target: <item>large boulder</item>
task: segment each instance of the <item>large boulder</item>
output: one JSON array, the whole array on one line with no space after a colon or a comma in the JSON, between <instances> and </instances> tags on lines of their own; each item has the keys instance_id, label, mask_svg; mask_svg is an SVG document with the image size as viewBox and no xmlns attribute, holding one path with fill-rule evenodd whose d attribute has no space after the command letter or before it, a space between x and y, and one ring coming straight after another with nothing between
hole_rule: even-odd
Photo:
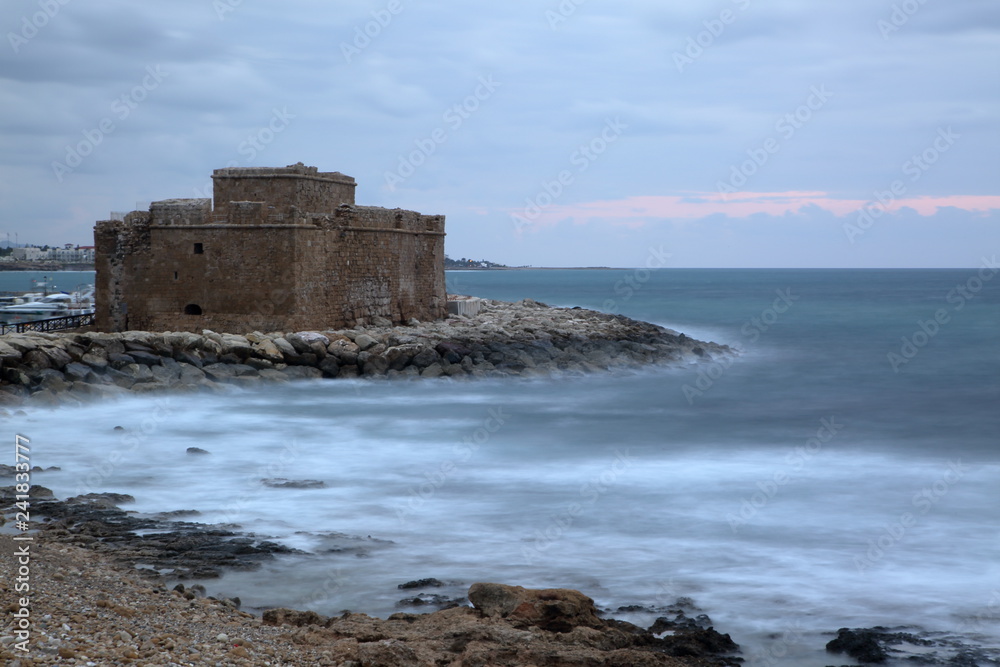
<instances>
[{"instance_id":1,"label":"large boulder","mask_svg":"<svg viewBox=\"0 0 1000 667\"><path fill-rule=\"evenodd\" d=\"M366 351L373 347L379 343L377 339L365 333L361 333L355 337L354 342L361 351Z\"/></svg>"},{"instance_id":2,"label":"large boulder","mask_svg":"<svg viewBox=\"0 0 1000 667\"><path fill-rule=\"evenodd\" d=\"M241 359L245 359L253 354L253 347L249 340L243 336L232 334L222 334L221 337L222 354L234 354Z\"/></svg>"},{"instance_id":3,"label":"large boulder","mask_svg":"<svg viewBox=\"0 0 1000 667\"><path fill-rule=\"evenodd\" d=\"M272 340L268 339L264 339L253 346L253 351L256 356L272 363L281 363L285 360L282 353Z\"/></svg>"},{"instance_id":4,"label":"large boulder","mask_svg":"<svg viewBox=\"0 0 1000 667\"><path fill-rule=\"evenodd\" d=\"M567 589L527 589L523 587L492 583L476 583L469 588L468 596L474 607L488 617L505 618L518 627L535 627L554 632L568 632L579 626L602 628L605 624L597 615L593 600L578 591Z\"/></svg>"}]
</instances>

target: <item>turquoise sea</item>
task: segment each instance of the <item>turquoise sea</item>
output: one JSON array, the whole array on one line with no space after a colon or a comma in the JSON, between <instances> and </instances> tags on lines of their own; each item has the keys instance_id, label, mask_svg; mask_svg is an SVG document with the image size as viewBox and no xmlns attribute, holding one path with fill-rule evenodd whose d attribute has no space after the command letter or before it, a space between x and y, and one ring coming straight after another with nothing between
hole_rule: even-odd
<instances>
[{"instance_id":1,"label":"turquoise sea","mask_svg":"<svg viewBox=\"0 0 1000 667\"><path fill-rule=\"evenodd\" d=\"M138 511L199 510L203 521L233 523L307 551L308 555L284 557L254 573L233 574L205 583L212 593L241 596L245 606L298 606L329 614L348 609L386 616L405 595L396 584L430 576L452 584L439 592L458 596L475 580L581 589L609 610L624 605L665 606L681 596L689 597L743 648L748 665L847 665L847 656L827 656L821 649L839 627L913 626L1000 648L1000 276L993 257L978 268L949 270L533 270L448 272L449 291L506 300L529 297L556 306L581 306L625 314L741 349L734 361L564 379L403 382L325 381L206 396L139 397L52 414L40 408L8 421L8 428L32 438L36 464L63 466L39 481L64 496L95 489L131 493ZM260 477L323 480L327 488L302 490L262 488ZM190 445L210 450L209 457L184 456Z\"/></svg>"}]
</instances>

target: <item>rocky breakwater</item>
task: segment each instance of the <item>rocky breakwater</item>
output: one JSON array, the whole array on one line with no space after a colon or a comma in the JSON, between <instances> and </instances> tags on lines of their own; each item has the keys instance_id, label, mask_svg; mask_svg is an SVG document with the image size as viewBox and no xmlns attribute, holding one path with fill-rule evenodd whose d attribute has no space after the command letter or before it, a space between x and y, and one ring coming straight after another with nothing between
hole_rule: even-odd
<instances>
[{"instance_id":1,"label":"rocky breakwater","mask_svg":"<svg viewBox=\"0 0 1000 667\"><path fill-rule=\"evenodd\" d=\"M485 300L476 316L452 315L447 320L392 326L387 320L366 328L288 333L252 333L241 335L205 331L201 334L184 332L58 333L32 332L0 336L0 405L16 405L27 399L52 404L81 401L126 392L211 389L226 385L252 385L260 382L315 378L456 378L575 374L656 364L691 362L733 353L727 346L703 342L653 324L579 308L554 308L528 299L515 303Z\"/></svg>"}]
</instances>

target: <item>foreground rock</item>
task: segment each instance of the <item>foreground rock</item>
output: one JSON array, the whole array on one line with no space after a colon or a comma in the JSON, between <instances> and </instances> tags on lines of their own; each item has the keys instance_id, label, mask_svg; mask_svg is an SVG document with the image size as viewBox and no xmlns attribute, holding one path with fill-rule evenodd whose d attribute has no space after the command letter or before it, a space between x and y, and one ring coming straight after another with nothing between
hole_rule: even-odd
<instances>
[{"instance_id":1,"label":"foreground rock","mask_svg":"<svg viewBox=\"0 0 1000 667\"><path fill-rule=\"evenodd\" d=\"M731 655L739 649L727 636L699 628L660 638L637 626L621 621L599 619L593 601L578 591L565 589L534 590L494 583L476 583L468 590L472 608L464 606L422 615L400 613L383 620L350 613L331 619L315 613L276 608L263 613L264 624L295 628L291 633L295 641L316 647L325 647L340 664L406 667L429 665L498 666L550 665L555 666L615 666L626 667L699 665L704 667L738 665L743 661ZM719 637L722 650L704 649L692 651L689 635L713 635Z\"/></svg>"},{"instance_id":2,"label":"foreground rock","mask_svg":"<svg viewBox=\"0 0 1000 667\"><path fill-rule=\"evenodd\" d=\"M0 665L189 665L394 667L452 665L643 666L705 667L732 664L718 657L670 657L637 627L617 627L611 622L601 630L582 626L565 633L554 633L535 627L517 628L504 619L488 617L468 606L421 616L400 613L385 622L354 613L332 620L308 612L270 611L266 621L234 608L234 604L204 596L199 587L168 587L109 562L106 556L78 546L41 540L31 546L31 632L25 651L19 650L10 613L0 625ZM0 535L0 591L5 604L15 599L16 544L8 535Z\"/></svg>"},{"instance_id":3,"label":"foreground rock","mask_svg":"<svg viewBox=\"0 0 1000 667\"><path fill-rule=\"evenodd\" d=\"M172 580L217 578L226 570L252 570L279 554L289 554L297 551L280 544L220 527L177 520L193 513L182 511L165 514L159 517L141 517L123 510L118 506L135 500L129 495L113 493L91 493L62 500L55 499L49 489L34 484L30 489L32 517L40 531L39 537L48 542L59 542L77 545L105 554L119 562L140 568L148 576L163 574ZM0 487L0 526L14 510L15 486Z\"/></svg>"},{"instance_id":4,"label":"foreground rock","mask_svg":"<svg viewBox=\"0 0 1000 667\"><path fill-rule=\"evenodd\" d=\"M214 389L226 385L251 386L261 382L321 378L470 378L578 374L654 364L691 362L733 353L729 347L699 341L656 325L579 308L554 308L529 300L513 303L484 300L482 310L474 317L452 316L442 321L401 326L317 332L224 334L206 331L201 335L184 332L65 333L61 334L35 332L0 336L0 406L20 404L27 399L44 404L72 403L130 392Z\"/></svg>"}]
</instances>

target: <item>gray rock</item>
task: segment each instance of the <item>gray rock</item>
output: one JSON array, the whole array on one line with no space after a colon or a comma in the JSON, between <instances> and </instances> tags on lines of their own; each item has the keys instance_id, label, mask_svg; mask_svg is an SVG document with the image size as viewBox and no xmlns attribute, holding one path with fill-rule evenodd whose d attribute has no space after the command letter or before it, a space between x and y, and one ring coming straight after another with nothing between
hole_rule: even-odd
<instances>
[{"instance_id":1,"label":"gray rock","mask_svg":"<svg viewBox=\"0 0 1000 667\"><path fill-rule=\"evenodd\" d=\"M338 378L343 379L351 379L360 377L360 371L357 365L349 364L340 367Z\"/></svg>"},{"instance_id":2,"label":"gray rock","mask_svg":"<svg viewBox=\"0 0 1000 667\"><path fill-rule=\"evenodd\" d=\"M22 356L22 352L8 344L0 340L0 363L6 364L11 363L19 363Z\"/></svg>"},{"instance_id":3,"label":"gray rock","mask_svg":"<svg viewBox=\"0 0 1000 667\"><path fill-rule=\"evenodd\" d=\"M33 378L33 384L39 388L51 390L57 392L64 391L69 388L70 383L66 381L65 377L62 372L52 369L43 369L36 372Z\"/></svg>"},{"instance_id":4,"label":"gray rock","mask_svg":"<svg viewBox=\"0 0 1000 667\"><path fill-rule=\"evenodd\" d=\"M363 363L362 370L363 375L368 376L384 375L389 367L389 362L384 356L371 356Z\"/></svg>"},{"instance_id":5,"label":"gray rock","mask_svg":"<svg viewBox=\"0 0 1000 667\"><path fill-rule=\"evenodd\" d=\"M95 374L89 365L78 362L70 362L65 367L63 371L67 379L74 382L89 382L89 378Z\"/></svg>"},{"instance_id":6,"label":"gray rock","mask_svg":"<svg viewBox=\"0 0 1000 667\"><path fill-rule=\"evenodd\" d=\"M317 379L322 377L322 371L317 368L308 366L288 366L283 372L288 378L296 380L301 379Z\"/></svg>"},{"instance_id":7,"label":"gray rock","mask_svg":"<svg viewBox=\"0 0 1000 667\"><path fill-rule=\"evenodd\" d=\"M150 370L156 382L168 384L174 383L180 379L180 369L179 365L174 367L173 368L161 365L157 365L153 366L150 366Z\"/></svg>"},{"instance_id":8,"label":"gray rock","mask_svg":"<svg viewBox=\"0 0 1000 667\"><path fill-rule=\"evenodd\" d=\"M441 357L434 349L428 348L424 348L411 359L412 366L413 365L420 369L424 369L433 364L441 361Z\"/></svg>"},{"instance_id":9,"label":"gray rock","mask_svg":"<svg viewBox=\"0 0 1000 667\"><path fill-rule=\"evenodd\" d=\"M444 369L442 367L440 363L435 362L423 369L420 373L421 377L428 378L433 378L440 377L444 373Z\"/></svg>"},{"instance_id":10,"label":"gray rock","mask_svg":"<svg viewBox=\"0 0 1000 667\"><path fill-rule=\"evenodd\" d=\"M41 349L33 349L24 353L21 364L32 370L38 370L51 368L51 361L48 355L44 353Z\"/></svg>"},{"instance_id":11,"label":"gray rock","mask_svg":"<svg viewBox=\"0 0 1000 667\"><path fill-rule=\"evenodd\" d=\"M281 351L274 342L268 339L264 339L253 346L253 351L257 358L263 359L273 363L280 363L284 361L284 356Z\"/></svg>"},{"instance_id":12,"label":"gray rock","mask_svg":"<svg viewBox=\"0 0 1000 667\"><path fill-rule=\"evenodd\" d=\"M136 363L131 363L117 369L122 373L133 378L136 383L154 382L155 380L150 367Z\"/></svg>"},{"instance_id":13,"label":"gray rock","mask_svg":"<svg viewBox=\"0 0 1000 667\"><path fill-rule=\"evenodd\" d=\"M340 367L335 356L329 355L319 363L319 368L322 372L324 377L330 378L334 378L338 376L340 369Z\"/></svg>"},{"instance_id":14,"label":"gray rock","mask_svg":"<svg viewBox=\"0 0 1000 667\"><path fill-rule=\"evenodd\" d=\"M108 353L108 362L111 367L116 370L120 370L124 367L131 364L135 364L135 359L130 355L123 353Z\"/></svg>"},{"instance_id":15,"label":"gray rock","mask_svg":"<svg viewBox=\"0 0 1000 667\"><path fill-rule=\"evenodd\" d=\"M73 361L72 357L63 349L59 347L46 347L41 349L49 358L51 367L55 369L61 369Z\"/></svg>"},{"instance_id":16,"label":"gray rock","mask_svg":"<svg viewBox=\"0 0 1000 667\"><path fill-rule=\"evenodd\" d=\"M32 382L29 373L29 369L17 366L0 368L0 375L4 382L14 385L28 385Z\"/></svg>"},{"instance_id":17,"label":"gray rock","mask_svg":"<svg viewBox=\"0 0 1000 667\"><path fill-rule=\"evenodd\" d=\"M188 364L180 364L179 382L186 385L199 384L206 379L206 374L201 368Z\"/></svg>"},{"instance_id":18,"label":"gray rock","mask_svg":"<svg viewBox=\"0 0 1000 667\"><path fill-rule=\"evenodd\" d=\"M283 371L275 369L263 369L259 371L260 377L264 380L271 381L286 382L290 379Z\"/></svg>"},{"instance_id":19,"label":"gray rock","mask_svg":"<svg viewBox=\"0 0 1000 667\"><path fill-rule=\"evenodd\" d=\"M174 358L177 362L194 366L200 369L204 364L200 355L198 355L190 351L184 350L175 351Z\"/></svg>"},{"instance_id":20,"label":"gray rock","mask_svg":"<svg viewBox=\"0 0 1000 667\"><path fill-rule=\"evenodd\" d=\"M299 354L291 343L284 338L279 337L272 341L275 347L280 351L284 358L294 357Z\"/></svg>"},{"instance_id":21,"label":"gray rock","mask_svg":"<svg viewBox=\"0 0 1000 667\"><path fill-rule=\"evenodd\" d=\"M254 352L253 347L249 340L243 336L232 334L221 334L221 350L222 354L234 354L241 360L251 356Z\"/></svg>"},{"instance_id":22,"label":"gray rock","mask_svg":"<svg viewBox=\"0 0 1000 667\"><path fill-rule=\"evenodd\" d=\"M380 342L373 337L362 332L355 337L354 341L361 351L366 351L378 344Z\"/></svg>"},{"instance_id":23,"label":"gray rock","mask_svg":"<svg viewBox=\"0 0 1000 667\"><path fill-rule=\"evenodd\" d=\"M272 488L303 489L313 489L326 488L326 484L318 480L291 480L284 478L267 478L260 481L265 486Z\"/></svg>"},{"instance_id":24,"label":"gray rock","mask_svg":"<svg viewBox=\"0 0 1000 667\"><path fill-rule=\"evenodd\" d=\"M235 369L230 365L222 363L215 363L204 366L202 370L208 379L217 382L227 382L237 375Z\"/></svg>"},{"instance_id":25,"label":"gray rock","mask_svg":"<svg viewBox=\"0 0 1000 667\"><path fill-rule=\"evenodd\" d=\"M418 344L408 344L398 345L387 349L384 355L388 362L390 368L394 370L400 370L409 365L414 356L421 352L424 348Z\"/></svg>"},{"instance_id":26,"label":"gray rock","mask_svg":"<svg viewBox=\"0 0 1000 667\"><path fill-rule=\"evenodd\" d=\"M142 364L147 366L160 365L162 357L150 351L132 350L127 353L137 363Z\"/></svg>"},{"instance_id":27,"label":"gray rock","mask_svg":"<svg viewBox=\"0 0 1000 667\"><path fill-rule=\"evenodd\" d=\"M82 356L80 361L96 371L102 371L108 366L107 353L101 348L96 348L89 351Z\"/></svg>"}]
</instances>

